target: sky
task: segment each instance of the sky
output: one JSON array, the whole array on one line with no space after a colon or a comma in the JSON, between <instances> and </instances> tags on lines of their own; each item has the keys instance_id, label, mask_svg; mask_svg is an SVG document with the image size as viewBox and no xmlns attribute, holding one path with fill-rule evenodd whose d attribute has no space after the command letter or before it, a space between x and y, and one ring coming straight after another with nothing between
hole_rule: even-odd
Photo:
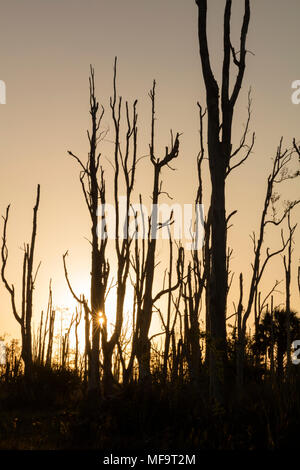
<instances>
[{"instance_id":1,"label":"sky","mask_svg":"<svg viewBox=\"0 0 300 470\"><path fill-rule=\"evenodd\" d=\"M163 173L164 188L173 198L173 202L193 202L196 190L196 158L199 148L197 100L205 107L205 92L201 75L197 33L197 8L193 0L112 0L108 2L103 0L11 0L2 2L0 22L0 79L6 83L6 104L0 104L0 213L4 215L7 205L11 204L8 232L9 254L7 276L19 292L22 261L22 245L30 239L32 216L37 184L41 184L41 192L35 262L42 261L34 294L34 318L36 326L41 309L47 308L48 280L52 279L54 305L60 308L74 306L64 278L62 254L69 249L68 265L71 281L77 294L89 292L90 248L87 239L90 235L89 220L79 181L79 168L67 153L70 149L85 160L88 149L86 130L89 126L88 76L90 64L95 67L96 94L105 109L103 125L109 131L103 146L103 161L108 181L112 181L112 170L108 160L112 158L112 125L109 102L111 96L114 58L118 56L118 94L130 102L138 98L139 130L138 155L143 156L149 153L151 106L148 94L154 78L157 83L157 153L164 154L164 147L170 143L170 130L181 132L179 156L175 163L176 170ZM298 0L251 0L251 18L247 43L248 54L245 78L236 110L234 125L234 142L238 145L247 117L247 97L250 86L252 91L252 109L251 130L256 132L255 147L248 161L229 178L227 184L227 212L237 209L229 235L229 243L234 249L231 268L235 275L228 306L230 314L233 301L238 302L238 274L243 271L247 287L253 253L249 234L258 227L266 186L266 181L279 140L283 137L283 147L291 147L293 137L300 141L300 106L291 102L291 83L300 78L299 51L299 32L300 5ZM209 0L208 11L209 48L216 77L220 77L222 53L222 26L223 0ZM19 328L11 312L9 294L0 285L0 335L5 332L14 337L19 336ZM142 189L146 199L151 200L151 164L146 157L140 162L137 173L137 192ZM299 258L300 226L295 237L292 285L292 307L300 312L299 297L296 284L296 271ZM266 271L262 289L266 294L276 279L283 279L284 273L280 257ZM243 2L235 0L233 4L232 29L234 42L238 44ZM299 198L299 183L292 182L282 188L282 200ZM204 175L205 203L207 208L209 191L209 175L206 168ZM272 248L281 244L277 234L268 234L267 240ZM292 216L292 222L298 222L300 213L298 208ZM278 293L278 303L284 302L284 295ZM157 253L164 261L164 248Z\"/></svg>"}]
</instances>

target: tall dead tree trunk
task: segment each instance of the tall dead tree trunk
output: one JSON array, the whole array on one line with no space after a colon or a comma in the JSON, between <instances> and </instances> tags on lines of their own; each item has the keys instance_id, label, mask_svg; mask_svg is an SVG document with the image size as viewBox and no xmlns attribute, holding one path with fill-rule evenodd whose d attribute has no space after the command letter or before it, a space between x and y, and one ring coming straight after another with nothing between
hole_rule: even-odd
<instances>
[{"instance_id":1,"label":"tall dead tree trunk","mask_svg":"<svg viewBox=\"0 0 300 470\"><path fill-rule=\"evenodd\" d=\"M286 321L287 341L286 347L287 353L287 378L289 379L290 375L291 363L291 327L290 323L291 309L290 303L291 275L292 253L292 249L293 237L297 224L292 227L290 217L290 213L289 211L288 216L289 240L287 249L288 253L287 254L287 258L284 254L283 260L285 273L286 297L285 308L287 317Z\"/></svg>"},{"instance_id":2,"label":"tall dead tree trunk","mask_svg":"<svg viewBox=\"0 0 300 470\"><path fill-rule=\"evenodd\" d=\"M219 100L219 86L215 78L211 67L207 36L207 0L195 0L198 7L198 33L202 70L206 91L206 98L208 118L207 132L209 164L212 187L211 198L211 267L209 293L210 332L211 339L210 360L210 385L211 395L214 400L221 402L223 398L224 388L223 376L227 353L226 330L227 271L226 261L227 249L227 229L225 195L225 183L226 177L231 170L230 165L230 160L232 156L232 125L235 105L240 92L245 70L246 42L250 17L250 4L249 0L244 1L245 8L240 40L239 59L230 39L231 0L226 0L224 15L224 28L223 39L224 53L222 73L221 96L221 104ZM231 57L238 70L231 95L229 91Z\"/></svg>"},{"instance_id":3,"label":"tall dead tree trunk","mask_svg":"<svg viewBox=\"0 0 300 470\"><path fill-rule=\"evenodd\" d=\"M49 342L50 340L50 326L52 307L52 297L51 280L50 278L49 287L49 292L47 309L45 323L43 332L43 313L42 311L40 326L40 334L39 355L39 364L44 366L45 362L45 350L47 333L49 333ZM48 325L48 321L49 323L49 328Z\"/></svg>"},{"instance_id":4,"label":"tall dead tree trunk","mask_svg":"<svg viewBox=\"0 0 300 470\"><path fill-rule=\"evenodd\" d=\"M76 373L78 372L78 368L79 348L79 344L78 331L78 327L81 321L82 313L82 305L80 305L78 310L76 307L75 327L75 349L74 364L74 368Z\"/></svg>"},{"instance_id":5,"label":"tall dead tree trunk","mask_svg":"<svg viewBox=\"0 0 300 470\"><path fill-rule=\"evenodd\" d=\"M91 259L91 306L90 311L92 318L92 343L89 358L89 371L88 390L91 395L95 396L99 394L100 390L100 328L99 319L103 315L105 307L105 296L109 271L109 264L106 258L105 251L107 243L105 213L104 214L105 200L105 192L104 173L102 167L100 167L100 159L101 153L97 154L97 146L100 139L107 133L99 131L100 126L104 112L103 106L99 117L99 104L95 95L94 69L91 66L91 71L89 79L90 97L91 132L88 131L88 136L90 148L86 165L84 165L80 159L70 151L68 153L75 158L81 167L80 180L85 199L91 219L91 231L92 237L91 244L92 248ZM101 214L101 223L99 233L102 233L100 238L98 234L98 218ZM81 303L83 302L75 295L76 300ZM100 177L97 176L100 168Z\"/></svg>"},{"instance_id":6,"label":"tall dead tree trunk","mask_svg":"<svg viewBox=\"0 0 300 470\"><path fill-rule=\"evenodd\" d=\"M90 359L91 348L90 339L90 311L88 307L86 302L83 302L84 311L85 331L85 341L84 362L84 384L88 384L89 371ZM83 299L84 301L84 296Z\"/></svg>"},{"instance_id":7,"label":"tall dead tree trunk","mask_svg":"<svg viewBox=\"0 0 300 470\"><path fill-rule=\"evenodd\" d=\"M51 368L52 359L53 347L54 326L55 322L56 310L52 308L52 292L51 295L51 308L49 308L49 323L48 342L46 358L46 367Z\"/></svg>"},{"instance_id":8,"label":"tall dead tree trunk","mask_svg":"<svg viewBox=\"0 0 300 470\"><path fill-rule=\"evenodd\" d=\"M170 232L169 230L169 244L170 250L169 261L168 284L169 291L168 295L167 304L167 317L165 322L163 315L162 315L160 309L159 311L160 316L165 332L165 340L163 356L163 365L162 369L163 377L163 381L166 382L168 378L168 367L170 351L171 341L172 334L174 333L176 321L178 313L177 308L171 326L171 314L172 292L172 282L173 260L173 244Z\"/></svg>"},{"instance_id":9,"label":"tall dead tree trunk","mask_svg":"<svg viewBox=\"0 0 300 470\"><path fill-rule=\"evenodd\" d=\"M150 370L150 342L148 336L149 330L151 323L154 299L153 298L153 285L155 266L155 257L157 236L157 232L159 227L158 214L158 203L161 192L161 184L160 177L162 168L168 165L172 160L178 156L179 148L179 133L176 134L175 141L171 143L171 151L166 146L166 153L163 159L157 158L155 155L154 143L155 125L155 89L156 83L154 81L150 96L152 104L152 118L151 131L150 158L154 171L154 175L152 197L152 205L151 224L147 252L144 269L142 276L144 279L144 286L142 300L137 312L137 324L136 347L135 351L139 366L139 379L141 382L148 381L151 375ZM161 293L155 297L156 301L163 294Z\"/></svg>"},{"instance_id":10,"label":"tall dead tree trunk","mask_svg":"<svg viewBox=\"0 0 300 470\"><path fill-rule=\"evenodd\" d=\"M24 363L24 368L25 376L30 377L33 362L32 355L32 331L31 327L33 303L33 292L39 265L34 275L33 270L33 266L35 245L37 229L37 216L40 198L40 185L37 185L37 191L36 202L33 211L33 222L31 240L30 244L25 245L24 250L23 266L22 289L22 296L21 315L19 315L17 309L15 301L15 289L13 283L11 286L7 281L5 272L8 256L8 252L6 236L10 205L7 207L5 217L3 217L4 221L2 244L2 249L1 253L2 257L2 267L1 274L2 280L11 297L11 303L14 316L21 328L22 346L22 351L21 355Z\"/></svg>"},{"instance_id":11,"label":"tall dead tree trunk","mask_svg":"<svg viewBox=\"0 0 300 470\"><path fill-rule=\"evenodd\" d=\"M38 329L37 336L37 349L36 360L39 365L41 365L43 364L42 355L42 337L43 323L44 311L42 311L41 314L40 324ZM45 328L46 330L46 326L45 324Z\"/></svg>"},{"instance_id":12,"label":"tall dead tree trunk","mask_svg":"<svg viewBox=\"0 0 300 470\"><path fill-rule=\"evenodd\" d=\"M137 159L137 112L136 110L137 100L133 102L132 119L130 117L128 102L126 102L126 111L127 129L125 141L125 150L121 152L120 131L122 97L119 98L117 105L117 91L116 82L117 72L116 68L117 62L115 58L114 71L114 90L113 97L110 102L115 131L115 142L114 163L115 175L114 179L115 227L115 246L118 263L117 271L116 314L116 320L114 330L110 338L108 340L106 315L104 313L104 322L102 328L103 364L103 382L105 392L109 393L113 384L112 361L113 352L119 341L123 323L123 314L126 289L126 284L128 279L130 263L130 247L132 239L129 230L129 224L131 200L130 200L134 185ZM120 219L119 202L119 188L120 166L124 177L126 190L125 215L124 220ZM119 231L122 227L122 243L120 240L120 235ZM132 148L132 155L130 158L130 151Z\"/></svg>"},{"instance_id":13,"label":"tall dead tree trunk","mask_svg":"<svg viewBox=\"0 0 300 470\"><path fill-rule=\"evenodd\" d=\"M209 207L206 220L204 222L204 236L202 250L203 270L202 274L200 269L201 263L199 257L198 246L193 253L193 260L195 276L195 296L197 311L199 307L202 296L203 290L205 288L205 363L208 366L209 362L210 320L209 310L210 302L210 296L209 292L210 282L211 260L211 248L210 244L211 240L211 208ZM199 110L200 130L199 128L200 148L197 158L198 186L196 201L196 212L197 210L197 205L203 205L203 190L202 169L205 153L203 132L204 128L203 121L206 114L206 109L203 113L201 105L197 103Z\"/></svg>"}]
</instances>

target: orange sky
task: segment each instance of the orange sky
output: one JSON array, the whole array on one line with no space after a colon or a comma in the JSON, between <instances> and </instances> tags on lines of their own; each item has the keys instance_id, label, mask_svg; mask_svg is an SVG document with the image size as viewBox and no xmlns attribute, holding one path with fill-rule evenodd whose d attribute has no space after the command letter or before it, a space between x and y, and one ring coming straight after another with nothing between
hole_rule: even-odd
<instances>
[{"instance_id":1,"label":"orange sky","mask_svg":"<svg viewBox=\"0 0 300 470\"><path fill-rule=\"evenodd\" d=\"M198 148L198 128L197 99L205 106L205 96L200 67L197 37L197 9L194 1L170 0L111 0L50 0L11 0L2 5L0 21L0 79L5 81L7 89L7 103L0 106L0 212L4 215L7 204L12 203L8 231L9 256L7 274L9 280L19 286L21 271L23 242L29 240L37 182L41 184L41 199L38 220L36 263L42 261L35 292L34 307L36 315L47 305L48 280L52 277L54 305L69 306L72 301L64 279L62 255L68 248L70 255L68 260L70 276L77 292L88 294L90 264L89 245L85 238L90 235L89 220L78 178L79 167L67 154L68 149L85 158L88 147L86 131L89 125L88 100L88 76L90 62L95 68L97 97L106 109L103 124L112 129L109 101L112 90L113 57L118 56L118 74L119 94L130 101L138 97L139 129L139 155L147 154L150 132L150 103L148 95L154 77L157 81L157 149L163 153L165 145L169 145L169 129L182 132L179 157L175 165L177 171L164 174L164 186L177 202L190 202L194 200L196 187L195 171ZM258 219L263 202L267 175L271 167L271 159L282 135L286 146L290 146L293 137L300 141L300 107L291 103L291 83L300 78L300 67L298 58L300 7L299 0L252 0L252 13L247 47L253 54L248 55L245 79L238 104L235 125L235 143L239 142L240 133L246 120L247 91L252 86L253 109L251 130L255 131L257 138L252 156L228 181L228 211L239 209L229 235L229 243L234 249L232 268L236 275L229 303L230 312L233 300L237 302L238 271L243 270L245 278L249 275L252 250L249 234L258 228ZM218 77L220 68L222 6L224 1L210 0L208 21L212 61ZM19 329L11 313L8 293L0 286L0 333L18 334ZM137 174L137 188L142 188L149 200L151 188L150 164L146 159L141 161ZM296 264L299 258L300 226L295 238L292 306L300 312L299 297L296 287ZM277 278L283 279L282 263L280 258L266 271L264 287L266 292ZM233 37L238 39L243 1L233 1ZM283 199L299 197L299 188L293 183L285 190ZM112 156L109 134L102 153L108 158ZM111 181L112 170L106 160L107 179ZM300 212L297 208L292 221L298 221ZM270 237L270 245L276 247L277 238ZM206 171L204 185L209 188L209 179ZM285 296L278 296L280 303Z\"/></svg>"}]
</instances>

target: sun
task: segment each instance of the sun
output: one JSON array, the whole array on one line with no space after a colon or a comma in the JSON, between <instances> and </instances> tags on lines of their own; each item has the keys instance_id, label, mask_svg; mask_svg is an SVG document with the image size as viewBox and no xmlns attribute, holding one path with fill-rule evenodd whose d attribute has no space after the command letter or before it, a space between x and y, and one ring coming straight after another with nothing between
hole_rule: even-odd
<instances>
[{"instance_id":1,"label":"sun","mask_svg":"<svg viewBox=\"0 0 300 470\"><path fill-rule=\"evenodd\" d=\"M104 326L105 322L105 318L103 312L100 311L98 314L98 322L101 328Z\"/></svg>"},{"instance_id":2,"label":"sun","mask_svg":"<svg viewBox=\"0 0 300 470\"><path fill-rule=\"evenodd\" d=\"M67 332L71 322L72 318L76 317L76 313L81 312L80 322L76 325L76 321L74 320L69 334L70 346L70 350L75 351L77 341L79 353L84 354L86 337L85 327L85 317L83 305L78 304L72 296L66 300L64 307L57 307L55 323L55 336L61 340ZM105 301L105 305L104 312L99 311L97 317L97 322L101 331L106 325L108 341L114 332L116 320L117 298L117 286L113 286L108 292ZM132 326L133 314L133 304L134 292L132 286L128 285L124 301L122 335L127 338L130 334ZM86 298L90 307L90 298L87 293ZM88 292L88 283L85 284L85 292ZM78 315L77 320L80 319ZM91 315L90 322L91 324Z\"/></svg>"}]
</instances>

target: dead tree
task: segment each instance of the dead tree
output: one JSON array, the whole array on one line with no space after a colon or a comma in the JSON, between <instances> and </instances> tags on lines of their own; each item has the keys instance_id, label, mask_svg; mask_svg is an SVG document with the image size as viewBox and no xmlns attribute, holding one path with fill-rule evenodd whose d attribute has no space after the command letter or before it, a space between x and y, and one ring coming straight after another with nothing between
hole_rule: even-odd
<instances>
[{"instance_id":1,"label":"dead tree","mask_svg":"<svg viewBox=\"0 0 300 470\"><path fill-rule=\"evenodd\" d=\"M185 331L183 347L186 355L191 380L197 383L199 378L200 372L201 362L200 333L199 316L201 308L201 300L205 279L200 270L199 260L194 256L194 266L190 263L188 266L188 270L183 289L184 307L184 319Z\"/></svg>"},{"instance_id":2,"label":"dead tree","mask_svg":"<svg viewBox=\"0 0 300 470\"><path fill-rule=\"evenodd\" d=\"M38 337L38 344L37 363L43 366L45 362L45 358L46 340L48 333L48 344L53 341L53 328L51 328L52 308L52 297L51 280L50 278L49 287L49 292L47 309L46 313L45 324L44 321L44 311L41 312L40 324L39 325L37 337ZM51 337L52 334L52 339Z\"/></svg>"},{"instance_id":3,"label":"dead tree","mask_svg":"<svg viewBox=\"0 0 300 470\"><path fill-rule=\"evenodd\" d=\"M247 321L251 313L258 287L266 267L271 259L284 251L289 242L289 238L282 243L282 247L272 252L267 247L265 258L261 260L262 254L262 246L264 241L266 228L269 224L275 226L279 226L289 215L291 211L300 201L298 200L288 203L281 216L277 217L275 205L279 198L275 190L275 186L283 181L296 177L296 174L291 174L287 169L293 155L293 151L286 150L282 151L282 139L281 139L274 159L272 171L268 177L266 193L261 218L258 239L253 232L252 238L254 255L254 260L252 264L252 274L247 302L244 313L239 323L238 336L238 359L237 382L240 387L243 383L243 367L246 331ZM241 296L242 294L242 285L243 279L240 277ZM273 208L273 215L269 217L270 208ZM241 309L243 310L242 301L241 297L240 302Z\"/></svg>"},{"instance_id":4,"label":"dead tree","mask_svg":"<svg viewBox=\"0 0 300 470\"><path fill-rule=\"evenodd\" d=\"M235 106L240 92L245 70L246 42L250 17L250 0L245 0L244 15L241 31L239 52L236 51L231 42L231 12L232 0L225 0L223 43L224 51L221 90L221 102L219 102L219 86L214 76L211 66L207 36L207 0L195 0L198 7L198 33L202 70L206 91L207 115L208 121L207 130L209 166L212 186L211 199L211 268L209 293L210 334L212 344L210 362L210 387L212 398L220 402L223 398L223 375L226 358L227 345L226 338L226 323L227 277L226 257L227 253L227 229L225 195L225 180L230 171L240 165L244 159L230 167L230 160L237 154L232 151L232 125ZM231 82L230 71L231 61L237 68L237 75L233 83L233 88L230 94L229 87Z\"/></svg>"},{"instance_id":5,"label":"dead tree","mask_svg":"<svg viewBox=\"0 0 300 470\"><path fill-rule=\"evenodd\" d=\"M201 263L199 249L195 249L193 252L193 270L195 279L193 285L194 287L195 305L198 312L204 288L205 288L205 363L209 365L209 358L210 324L210 317L209 313L210 303L210 284L211 262L211 207L209 207L207 216L204 222L204 235L202 251L202 259L203 269L201 272ZM201 105L197 103L199 110L200 130L199 128L200 148L197 158L198 188L196 198L196 212L197 210L197 205L203 204L203 188L202 169L205 156L204 139L204 125L203 121L206 114L206 109L203 113Z\"/></svg>"},{"instance_id":6,"label":"dead tree","mask_svg":"<svg viewBox=\"0 0 300 470\"><path fill-rule=\"evenodd\" d=\"M137 100L133 101L132 118L130 117L128 101L125 102L127 127L125 142L125 150L121 151L120 133L122 102L122 96L117 100L117 89L116 84L117 72L116 68L117 62L115 58L114 68L113 96L110 100L110 104L114 126L115 137L114 156L114 193L115 215L115 249L118 263L117 270L116 295L116 319L113 333L109 340L107 334L107 321L105 311L103 317L104 320L101 329L102 337L103 359L103 383L105 392L110 392L113 383L112 362L112 358L113 352L119 341L123 323L123 318L124 302L126 291L126 284L128 279L130 263L130 247L132 239L128 229L129 225L131 198L135 180L135 175L137 160ZM126 195L124 220L120 220L119 201L119 181L122 173L125 181ZM120 230L122 230L122 240L120 240Z\"/></svg>"},{"instance_id":7,"label":"dead tree","mask_svg":"<svg viewBox=\"0 0 300 470\"><path fill-rule=\"evenodd\" d=\"M37 216L40 199L40 185L37 185L37 191L36 202L33 211L33 224L30 244L26 244L24 247L24 252L22 278L22 293L21 314L18 313L15 300L15 288L13 284L10 285L7 280L5 271L8 257L7 238L7 227L10 205L7 207L5 217L3 217L4 221L1 256L2 256L2 265L1 274L2 280L6 288L10 295L13 314L21 328L22 346L22 350L21 354L24 364L24 371L26 376L30 377L33 362L32 355L32 330L31 325L32 319L33 297L33 292L38 271L40 264L39 264L35 273L33 271L33 266L35 245L37 229Z\"/></svg>"},{"instance_id":8,"label":"dead tree","mask_svg":"<svg viewBox=\"0 0 300 470\"><path fill-rule=\"evenodd\" d=\"M153 283L155 267L155 260L157 233L159 228L158 213L158 206L159 196L162 192L161 179L161 171L163 167L168 166L170 162L178 156L179 150L179 134L177 133L174 142L172 137L171 148L166 147L165 157L161 159L155 156L155 90L156 84L154 80L152 89L149 94L151 100L152 106L151 135L150 152L150 160L153 166L154 172L154 176L152 196L152 209L147 250L145 259L145 263L140 272L142 284L139 288L142 295L137 310L136 334L134 338L135 344L133 345L135 354L139 365L139 381L148 381L151 375L150 368L150 343L148 335L152 317L153 305L161 296L170 290L162 291L153 298ZM179 270L183 252L179 252L178 265ZM180 281L178 280L176 286L172 286L172 290L178 287ZM141 282L137 280L137 286Z\"/></svg>"},{"instance_id":9,"label":"dead tree","mask_svg":"<svg viewBox=\"0 0 300 470\"><path fill-rule=\"evenodd\" d=\"M61 365L62 369L64 369L68 367L69 363L69 359L70 339L70 333L73 325L76 319L77 312L76 310L76 314L73 313L68 327L64 334L61 337L62 344L61 351Z\"/></svg>"},{"instance_id":10,"label":"dead tree","mask_svg":"<svg viewBox=\"0 0 300 470\"><path fill-rule=\"evenodd\" d=\"M260 361L259 338L258 339L260 321L264 310L269 307L267 302L274 293L279 292L277 288L282 281L276 280L273 286L268 292L263 299L262 299L260 290L256 289L254 303L254 324L255 328L254 337L255 347L254 345L255 366L259 368ZM243 301L243 293L242 291L243 287L240 283L240 300ZM237 377L239 377L239 373L237 373ZM237 331L240 331L239 327ZM240 273L240 278L242 275ZM240 313L242 314L242 310ZM243 284L243 277L242 282Z\"/></svg>"},{"instance_id":11,"label":"dead tree","mask_svg":"<svg viewBox=\"0 0 300 470\"><path fill-rule=\"evenodd\" d=\"M175 309L175 313L171 323L172 304L173 296L172 287L173 259L173 244L170 232L169 233L169 244L170 250L169 263L168 282L168 286L169 290L167 300L167 317L165 321L160 309L158 309L162 323L164 327L165 335L165 339L163 359L163 380L166 381L168 376L168 369L169 355L172 335L175 330L175 326L178 314L178 310Z\"/></svg>"},{"instance_id":12,"label":"dead tree","mask_svg":"<svg viewBox=\"0 0 300 470\"><path fill-rule=\"evenodd\" d=\"M132 313L132 336L131 341L132 345L127 366L123 360L123 383L128 384L133 378L133 370L137 347L138 333L137 321L141 314L141 310L145 277L146 242L146 228L145 215L143 211L142 197L140 193L139 198L141 217L142 222L140 227L137 220L137 211L134 212L135 222L134 253L131 258L131 262L135 275L135 279L130 278L134 291L134 295ZM142 230L141 248L139 245L139 234ZM120 352L120 343L117 344Z\"/></svg>"},{"instance_id":13,"label":"dead tree","mask_svg":"<svg viewBox=\"0 0 300 470\"><path fill-rule=\"evenodd\" d=\"M173 243L169 226L167 226L169 237L169 267L168 272L165 273L162 292L164 292L167 296L167 307L166 318L158 306L153 305L156 310L159 314L163 329L162 333L158 333L152 336L165 335L164 346L162 357L162 376L164 384L168 379L169 371L172 370L169 364L171 343L172 337L175 333L175 327L177 319L180 314L179 309L179 304L182 297L182 289L183 285L182 281L184 264L184 251L182 247L179 247L179 253L181 257L179 266L179 257L177 261L177 281L178 293L177 301L174 303L173 295L174 291L173 282L174 260L173 249ZM172 316L172 304L175 308L175 312ZM165 280L167 277L167 288L165 288ZM179 267L180 272L178 272Z\"/></svg>"},{"instance_id":14,"label":"dead tree","mask_svg":"<svg viewBox=\"0 0 300 470\"><path fill-rule=\"evenodd\" d=\"M291 224L290 213L289 211L287 218L289 233L288 243L287 250L287 258L284 254L283 259L285 275L286 298L285 305L285 309L287 318L286 319L287 341L287 377L289 378L290 374L291 362L291 330L290 326L291 321L290 317L291 317L290 295L291 279L292 250L293 238L294 234L297 224L293 226Z\"/></svg>"},{"instance_id":15,"label":"dead tree","mask_svg":"<svg viewBox=\"0 0 300 470\"><path fill-rule=\"evenodd\" d=\"M37 332L37 339L36 356L35 361L36 359L37 364L42 365L42 337L43 325L44 311L41 312L41 317L39 326Z\"/></svg>"},{"instance_id":16,"label":"dead tree","mask_svg":"<svg viewBox=\"0 0 300 470\"><path fill-rule=\"evenodd\" d=\"M49 299L50 304L49 307L49 320L48 337L48 341L46 357L46 361L45 363L46 367L51 368L52 359L53 347L54 328L55 322L56 310L52 308L52 291L51 293L51 300Z\"/></svg>"},{"instance_id":17,"label":"dead tree","mask_svg":"<svg viewBox=\"0 0 300 470\"><path fill-rule=\"evenodd\" d=\"M107 132L99 130L104 113L104 107L99 116L99 104L95 95L94 69L91 66L89 80L90 100L91 132L87 131L90 148L88 156L87 163L83 164L81 160L70 151L68 152L79 164L81 168L80 177L81 186L91 219L91 231L92 237L91 244L92 248L91 259L91 304L90 313L92 317L92 342L90 354L88 390L90 394L98 394L100 390L100 365L99 361L100 349L100 330L99 317L104 314L105 304L105 295L109 271L109 264L106 258L105 250L107 243L107 237L103 236L99 237L98 230L98 216L101 216L101 220L99 233L104 234L106 225L104 209L105 205L105 191L104 172L100 164L101 153L97 154L97 149L98 143ZM75 294L76 301L81 302ZM86 309L88 305L84 302ZM100 175L98 175L100 169Z\"/></svg>"},{"instance_id":18,"label":"dead tree","mask_svg":"<svg viewBox=\"0 0 300 470\"><path fill-rule=\"evenodd\" d=\"M47 365L48 354L48 350L49 352L49 356L52 356L52 352L50 355L50 350L52 349L54 329L54 323L52 305L52 295L51 280L50 278L49 287L49 292L47 310L43 339L42 349L41 354L41 363L44 364L45 353L46 347L46 342L47 332L48 334L48 344L46 356L46 362L45 362ZM51 358L49 363L48 364L49 368L51 365Z\"/></svg>"},{"instance_id":19,"label":"dead tree","mask_svg":"<svg viewBox=\"0 0 300 470\"><path fill-rule=\"evenodd\" d=\"M76 308L75 325L75 348L74 367L75 371L78 372L78 366L79 348L78 329L78 327L81 321L82 315L82 305L80 305L79 308L80 309Z\"/></svg>"}]
</instances>

